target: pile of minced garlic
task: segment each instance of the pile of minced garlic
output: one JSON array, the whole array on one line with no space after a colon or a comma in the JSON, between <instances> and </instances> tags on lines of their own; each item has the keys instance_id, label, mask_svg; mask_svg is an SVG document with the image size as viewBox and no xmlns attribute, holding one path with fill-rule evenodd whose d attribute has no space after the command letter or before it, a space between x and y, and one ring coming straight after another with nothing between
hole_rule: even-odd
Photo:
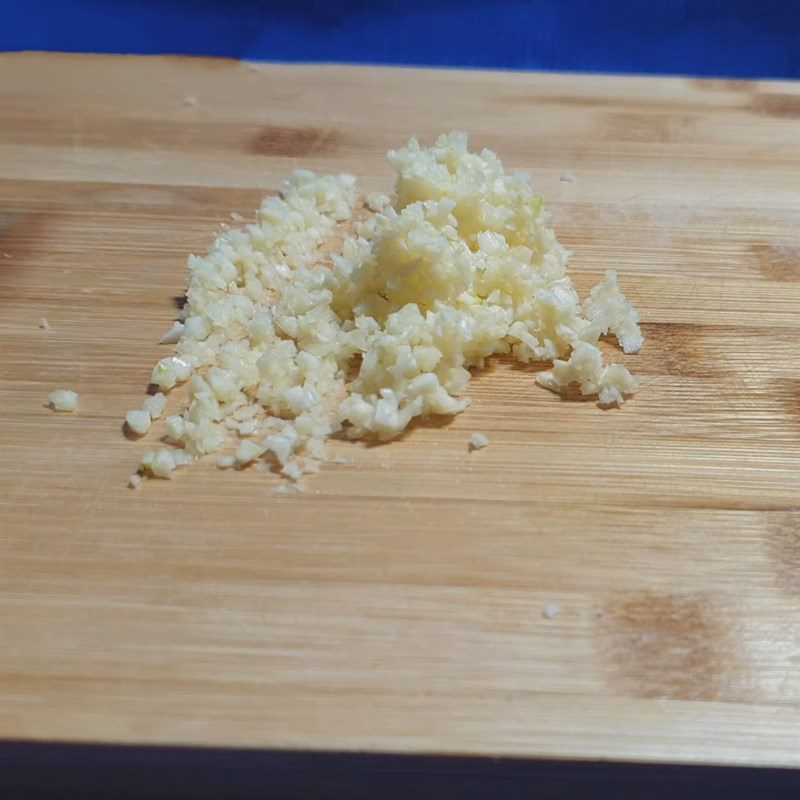
<instances>
[{"instance_id":1,"label":"pile of minced garlic","mask_svg":"<svg viewBox=\"0 0 800 800\"><path fill-rule=\"evenodd\" d=\"M416 139L387 155L397 171L396 199L370 194L365 202L372 215L352 223L357 201L354 177L297 170L278 196L264 199L254 224L222 233L204 257L190 256L187 302L163 342L174 344L174 353L156 364L151 380L163 392L188 382L188 398L182 411L165 417L170 446L145 453L139 471L168 479L174 469L234 443L235 451L217 458L218 467L240 467L260 460L296 482L324 461L326 438L341 431L349 438L392 439L416 417L464 412L471 368L482 368L488 356L508 353L523 363L553 359L553 370L538 374L538 383L558 393L575 383L583 395L596 395L601 405L619 404L638 384L624 366L604 365L597 343L600 335L614 334L627 354L643 345L636 311L620 292L613 270L582 305L567 273L568 252L557 243L543 199L535 193L529 173L507 174L494 152L469 153L467 135L455 132L440 136L433 147L424 150ZM160 393L126 417L129 430L143 436L165 407ZM345 234L340 248L323 259L321 246Z\"/></svg>"}]
</instances>

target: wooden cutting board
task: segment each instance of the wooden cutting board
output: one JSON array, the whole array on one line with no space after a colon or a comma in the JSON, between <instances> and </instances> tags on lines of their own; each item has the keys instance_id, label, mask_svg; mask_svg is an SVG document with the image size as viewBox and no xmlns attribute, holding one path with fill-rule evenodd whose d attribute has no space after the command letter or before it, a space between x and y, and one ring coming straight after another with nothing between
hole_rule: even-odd
<instances>
[{"instance_id":1,"label":"wooden cutting board","mask_svg":"<svg viewBox=\"0 0 800 800\"><path fill-rule=\"evenodd\" d=\"M798 84L308 66L255 66L217 60L17 54L2 56L2 332L3 736L14 738L797 766L800 737L798 554L800 440ZM574 252L571 271L583 293L612 266L643 315L646 344L639 356L614 356L643 378L641 390L619 411L563 400L535 386L535 370L500 361L473 379L473 406L459 418L419 425L388 446L334 442L331 455L347 458L310 478L308 494L274 495L279 479L254 470L222 473L207 465L131 492L125 484L140 455L162 431L135 443L122 436L122 416L140 403L186 279L185 256L204 249L232 211L246 216L294 167L355 172L365 191L391 189L385 151L417 133L425 140L452 128L469 130L475 146L494 148L510 168L529 168L552 205L558 238ZM57 386L80 391L80 412L56 415L44 405ZM468 455L468 438L476 429L489 435L491 446Z\"/></svg>"}]
</instances>

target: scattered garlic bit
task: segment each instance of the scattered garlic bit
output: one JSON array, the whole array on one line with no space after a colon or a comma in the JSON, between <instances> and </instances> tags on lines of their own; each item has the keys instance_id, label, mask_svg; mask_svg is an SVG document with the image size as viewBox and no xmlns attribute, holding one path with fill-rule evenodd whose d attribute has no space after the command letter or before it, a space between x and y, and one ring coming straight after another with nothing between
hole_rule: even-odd
<instances>
[{"instance_id":1,"label":"scattered garlic bit","mask_svg":"<svg viewBox=\"0 0 800 800\"><path fill-rule=\"evenodd\" d=\"M42 317L40 320L38 328L46 330L52 329L49 321L46 317Z\"/></svg>"},{"instance_id":2,"label":"scattered garlic bit","mask_svg":"<svg viewBox=\"0 0 800 800\"><path fill-rule=\"evenodd\" d=\"M611 332L615 335L626 354L638 353L643 344L643 336L638 325L639 315L637 311L621 292L617 282L617 274L615 270L607 270L603 283L592 289L589 297L584 305L584 314L599 330L600 336Z\"/></svg>"},{"instance_id":3,"label":"scattered garlic bit","mask_svg":"<svg viewBox=\"0 0 800 800\"><path fill-rule=\"evenodd\" d=\"M489 438L484 434L480 432L473 432L470 438L469 445L469 450L477 450L487 446L490 442Z\"/></svg>"},{"instance_id":4,"label":"scattered garlic bit","mask_svg":"<svg viewBox=\"0 0 800 800\"><path fill-rule=\"evenodd\" d=\"M76 410L79 395L75 392L71 390L60 389L52 392L49 396L49 404L55 411L68 412L72 412Z\"/></svg>"},{"instance_id":5,"label":"scattered garlic bit","mask_svg":"<svg viewBox=\"0 0 800 800\"><path fill-rule=\"evenodd\" d=\"M554 618L561 614L562 610L561 606L555 603L548 604L543 610L542 614L545 618L550 619Z\"/></svg>"},{"instance_id":6,"label":"scattered garlic bit","mask_svg":"<svg viewBox=\"0 0 800 800\"><path fill-rule=\"evenodd\" d=\"M137 489L141 486L142 482L142 476L137 472L130 475L129 480L129 487L132 489Z\"/></svg>"},{"instance_id":7,"label":"scattered garlic bit","mask_svg":"<svg viewBox=\"0 0 800 800\"><path fill-rule=\"evenodd\" d=\"M187 107L196 107L198 104L198 98L193 95L189 95L184 97L182 101L183 105Z\"/></svg>"},{"instance_id":8,"label":"scattered garlic bit","mask_svg":"<svg viewBox=\"0 0 800 800\"><path fill-rule=\"evenodd\" d=\"M601 353L597 346L586 342L576 342L569 359L565 361L557 359L553 361L553 371L540 373L537 377L537 383L556 392L563 392L572 384L578 384L582 395L598 395L600 405L622 404L624 395L633 391L638 387L638 382L625 368L618 365L603 366Z\"/></svg>"},{"instance_id":9,"label":"scattered garlic bit","mask_svg":"<svg viewBox=\"0 0 800 800\"><path fill-rule=\"evenodd\" d=\"M140 468L147 471L155 477L171 479L173 470L180 467L189 465L194 463L195 459L188 453L182 450L177 450L162 448L146 452L142 457L140 463Z\"/></svg>"},{"instance_id":10,"label":"scattered garlic bit","mask_svg":"<svg viewBox=\"0 0 800 800\"><path fill-rule=\"evenodd\" d=\"M569 182L574 183L577 179L573 172L567 170L562 173L560 180L563 182Z\"/></svg>"},{"instance_id":11,"label":"scattered garlic bit","mask_svg":"<svg viewBox=\"0 0 800 800\"><path fill-rule=\"evenodd\" d=\"M126 416L126 423L129 429L134 433L141 436L147 433L151 426L151 416L147 411L141 410L130 410Z\"/></svg>"},{"instance_id":12,"label":"scattered garlic bit","mask_svg":"<svg viewBox=\"0 0 800 800\"><path fill-rule=\"evenodd\" d=\"M235 456L222 456L217 459L216 465L218 469L225 469L232 468L237 463Z\"/></svg>"},{"instance_id":13,"label":"scattered garlic bit","mask_svg":"<svg viewBox=\"0 0 800 800\"><path fill-rule=\"evenodd\" d=\"M162 344L175 344L180 340L184 330L184 324L178 321L174 322L172 327L162 338L160 342Z\"/></svg>"},{"instance_id":14,"label":"scattered garlic bit","mask_svg":"<svg viewBox=\"0 0 800 800\"><path fill-rule=\"evenodd\" d=\"M231 212L230 217L233 221L239 222L243 222L244 221L244 217L240 214L236 212Z\"/></svg>"},{"instance_id":15,"label":"scattered garlic bit","mask_svg":"<svg viewBox=\"0 0 800 800\"><path fill-rule=\"evenodd\" d=\"M415 139L388 156L398 172L394 200L371 194L366 202L376 213L359 223L330 257L332 267L320 265L321 251L356 205L355 178L345 175L318 176L298 169L277 196L264 199L254 224L221 233L204 257L190 256L187 301L179 317L183 326L173 354L157 363L151 380L164 391L188 382L188 398L183 411L165 420L170 439L181 449L153 451L142 463L152 474L167 478L174 468L221 449L233 437L249 437L238 444L236 463L272 464L295 483L307 466L324 459L326 437L343 430L349 438L391 439L401 433L414 417L459 413L467 408L470 368L481 368L489 356L508 353L523 363L555 359L552 371L538 378L546 387L560 392L576 381L584 394L597 394L601 404L618 403L637 383L623 366L604 366L596 344L605 331L617 334L629 350L638 347L638 315L619 292L613 273L590 297L585 316L566 270L569 253L557 243L543 199L535 193L529 173L507 174L494 152L468 153L466 134L450 132L426 150ZM168 454L182 454L188 462L172 463Z\"/></svg>"},{"instance_id":16,"label":"scattered garlic bit","mask_svg":"<svg viewBox=\"0 0 800 800\"><path fill-rule=\"evenodd\" d=\"M166 405L166 398L164 394L160 392L146 398L142 405L142 410L148 413L151 419L154 420L160 418Z\"/></svg>"}]
</instances>

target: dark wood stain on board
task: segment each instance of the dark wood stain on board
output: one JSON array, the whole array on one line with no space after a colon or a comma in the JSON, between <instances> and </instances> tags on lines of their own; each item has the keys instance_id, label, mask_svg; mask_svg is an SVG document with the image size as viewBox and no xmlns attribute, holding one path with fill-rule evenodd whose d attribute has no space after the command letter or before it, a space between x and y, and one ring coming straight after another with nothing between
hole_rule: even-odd
<instances>
[{"instance_id":1,"label":"dark wood stain on board","mask_svg":"<svg viewBox=\"0 0 800 800\"><path fill-rule=\"evenodd\" d=\"M603 609L603 649L610 660L611 680L614 690L641 697L689 700L711 700L728 699L726 674L732 655L725 630L713 613L709 598L699 593L662 593L650 591L625 592L611 599Z\"/></svg>"},{"instance_id":2,"label":"dark wood stain on board","mask_svg":"<svg viewBox=\"0 0 800 800\"><path fill-rule=\"evenodd\" d=\"M776 118L785 119L792 119L796 120L800 118L800 95L777 94L767 93L759 93L754 96L750 103L750 108L757 113Z\"/></svg>"},{"instance_id":3,"label":"dark wood stain on board","mask_svg":"<svg viewBox=\"0 0 800 800\"><path fill-rule=\"evenodd\" d=\"M788 511L770 514L770 521L765 540L768 555L775 570L776 585L791 596L800 599L800 509L793 509Z\"/></svg>"},{"instance_id":4,"label":"dark wood stain on board","mask_svg":"<svg viewBox=\"0 0 800 800\"><path fill-rule=\"evenodd\" d=\"M794 379L779 379L774 382L774 392L787 416L796 424L800 423L800 380ZM800 492L800 476L798 476L798 492Z\"/></svg>"},{"instance_id":5,"label":"dark wood stain on board","mask_svg":"<svg viewBox=\"0 0 800 800\"><path fill-rule=\"evenodd\" d=\"M267 156L302 157L313 155L334 155L340 148L342 136L339 132L333 129L271 125L262 128L252 140L249 149L255 154Z\"/></svg>"},{"instance_id":6,"label":"dark wood stain on board","mask_svg":"<svg viewBox=\"0 0 800 800\"><path fill-rule=\"evenodd\" d=\"M28 256L41 251L43 242L52 227L57 215L32 212L26 207L19 206L15 207L5 206L0 211L0 265L5 267L11 264L18 265Z\"/></svg>"},{"instance_id":7,"label":"dark wood stain on board","mask_svg":"<svg viewBox=\"0 0 800 800\"><path fill-rule=\"evenodd\" d=\"M690 79L689 84L700 91L719 92L739 92L754 91L757 87L756 81L746 80L710 79Z\"/></svg>"},{"instance_id":8,"label":"dark wood stain on board","mask_svg":"<svg viewBox=\"0 0 800 800\"><path fill-rule=\"evenodd\" d=\"M251 215L268 193L269 189L239 187L163 185L141 183L137 184L121 182L82 182L77 184L42 180L33 181L7 180L4 185L7 195L17 198L16 207L23 207L29 211L43 214L62 213L67 209L72 213L84 215L88 220L97 219L99 213L124 215L126 219L135 214L151 215L160 219L167 215L171 217L195 219L211 215L230 222L230 212L239 209L243 215ZM0 222L0 237L4 234Z\"/></svg>"},{"instance_id":9,"label":"dark wood stain on board","mask_svg":"<svg viewBox=\"0 0 800 800\"><path fill-rule=\"evenodd\" d=\"M683 377L715 378L719 376L721 369L718 361L709 354L704 343L710 332L707 326L667 323L643 323L641 326L646 342L637 357L637 369L642 373Z\"/></svg>"},{"instance_id":10,"label":"dark wood stain on board","mask_svg":"<svg viewBox=\"0 0 800 800\"><path fill-rule=\"evenodd\" d=\"M667 112L671 115L690 114L697 111L704 98L689 95L683 99L661 97L650 99L639 97L635 98L581 95L523 94L504 94L490 98L490 102L510 106L559 108L567 110L596 109L612 111L639 113L656 111ZM730 103L716 103L711 107L703 105L703 114L713 114L717 112L739 108L739 101L732 92Z\"/></svg>"},{"instance_id":11,"label":"dark wood stain on board","mask_svg":"<svg viewBox=\"0 0 800 800\"><path fill-rule=\"evenodd\" d=\"M690 140L694 127L694 118L686 114L671 114L619 112L606 114L603 121L603 138L610 141L652 143L667 143L682 142Z\"/></svg>"},{"instance_id":12,"label":"dark wood stain on board","mask_svg":"<svg viewBox=\"0 0 800 800\"><path fill-rule=\"evenodd\" d=\"M751 252L761 275L767 280L778 281L800 281L800 247L793 245L756 244L751 246Z\"/></svg>"},{"instance_id":13,"label":"dark wood stain on board","mask_svg":"<svg viewBox=\"0 0 800 800\"><path fill-rule=\"evenodd\" d=\"M330 155L337 153L343 138L341 132L333 128L301 125L262 125L209 119L202 92L195 107L184 107L180 99L176 99L177 118L156 120L124 114L115 114L105 109L93 109L75 114L65 125L55 109L23 100L4 113L4 140L11 144L61 146L77 153L82 151L130 149L147 152L213 153L247 152L258 155L301 157L313 154Z\"/></svg>"}]
</instances>

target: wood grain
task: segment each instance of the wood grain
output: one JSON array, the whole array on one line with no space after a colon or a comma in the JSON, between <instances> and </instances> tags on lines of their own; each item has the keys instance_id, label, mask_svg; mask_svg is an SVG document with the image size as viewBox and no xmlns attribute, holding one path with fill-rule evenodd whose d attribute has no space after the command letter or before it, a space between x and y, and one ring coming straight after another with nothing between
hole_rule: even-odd
<instances>
[{"instance_id":1,"label":"wood grain","mask_svg":"<svg viewBox=\"0 0 800 800\"><path fill-rule=\"evenodd\" d=\"M800 414L798 214L800 182L796 84L301 66L255 66L211 60L18 54L2 56L2 333L3 735L10 738L534 756L799 766L798 581ZM294 167L357 172L365 190L389 190L391 173L383 152L415 133L426 139L450 127L468 129L476 145L496 148L510 168L531 168L552 205L559 239L574 252L572 269L583 292L612 266L644 316L647 342L640 356L616 356L642 377L642 389L623 409L603 412L590 402L566 402L536 387L534 371L500 360L474 379L470 411L445 424L417 425L398 442L379 447L335 442L331 451L348 459L313 476L308 495L272 496L277 479L256 471L221 473L208 465L130 492L126 476L162 428L140 443L122 436L123 413L140 402L185 279L185 255L203 249L231 212L246 214ZM80 391L80 413L58 416L43 406L56 386ZM468 455L469 434L486 431L492 445ZM558 180L569 168L577 183Z\"/></svg>"}]
</instances>

